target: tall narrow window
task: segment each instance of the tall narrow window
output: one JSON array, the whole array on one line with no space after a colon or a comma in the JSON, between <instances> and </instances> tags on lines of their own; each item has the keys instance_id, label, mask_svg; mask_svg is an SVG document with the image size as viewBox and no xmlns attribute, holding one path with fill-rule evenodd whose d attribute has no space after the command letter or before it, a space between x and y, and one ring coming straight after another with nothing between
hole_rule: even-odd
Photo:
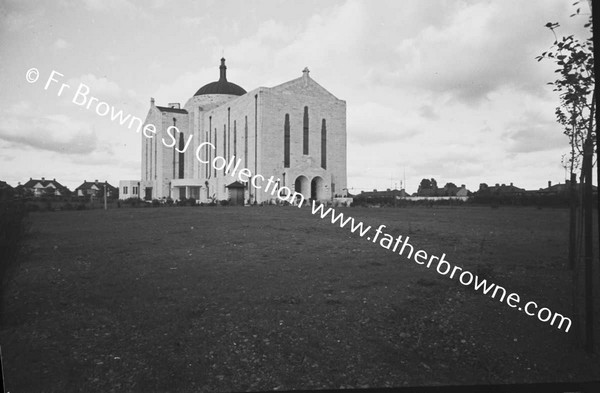
<instances>
[{"instance_id":1,"label":"tall narrow window","mask_svg":"<svg viewBox=\"0 0 600 393\"><path fill-rule=\"evenodd\" d=\"M144 143L145 147L144 151L145 155L145 171L144 176L145 176L144 180L149 180L149 171L148 173L149 167L149 158L148 149L149 151L148 142L150 141L146 137Z\"/></svg>"},{"instance_id":2,"label":"tall narrow window","mask_svg":"<svg viewBox=\"0 0 600 393\"><path fill-rule=\"evenodd\" d=\"M230 118L230 108L228 108L227 130L227 153L226 158L228 159L230 158L231 148L231 137Z\"/></svg>"},{"instance_id":3,"label":"tall narrow window","mask_svg":"<svg viewBox=\"0 0 600 393\"><path fill-rule=\"evenodd\" d=\"M207 178L209 177L209 163L210 161L208 160L209 154L209 150L208 145L205 145L205 154L204 159L206 162L205 164L204 177ZM205 132L205 141L208 141L208 132Z\"/></svg>"},{"instance_id":4,"label":"tall narrow window","mask_svg":"<svg viewBox=\"0 0 600 393\"><path fill-rule=\"evenodd\" d=\"M224 125L223 134L223 152L224 156L226 154L227 144L227 134L226 125ZM223 170L223 176L225 176L226 172L226 167L224 167ZM228 159L228 157L224 157L227 159Z\"/></svg>"},{"instance_id":5,"label":"tall narrow window","mask_svg":"<svg viewBox=\"0 0 600 393\"><path fill-rule=\"evenodd\" d=\"M323 169L327 169L327 148L326 150L327 142L327 134L326 123L326 119L322 119L321 140L321 166Z\"/></svg>"},{"instance_id":6,"label":"tall narrow window","mask_svg":"<svg viewBox=\"0 0 600 393\"><path fill-rule=\"evenodd\" d=\"M306 106L304 107L303 126L303 154L308 156L309 152L309 122L308 107Z\"/></svg>"},{"instance_id":7,"label":"tall narrow window","mask_svg":"<svg viewBox=\"0 0 600 393\"><path fill-rule=\"evenodd\" d=\"M290 166L290 129L289 114L285 114L284 127L284 168L289 168Z\"/></svg>"},{"instance_id":8,"label":"tall narrow window","mask_svg":"<svg viewBox=\"0 0 600 393\"><path fill-rule=\"evenodd\" d=\"M152 138L154 141L154 178L156 181L157 177L157 156L157 138Z\"/></svg>"},{"instance_id":9,"label":"tall narrow window","mask_svg":"<svg viewBox=\"0 0 600 393\"><path fill-rule=\"evenodd\" d=\"M234 144L233 142L234 150L233 155L236 156L237 156L237 135L236 120L234 120L234 131L233 135L234 139Z\"/></svg>"},{"instance_id":10,"label":"tall narrow window","mask_svg":"<svg viewBox=\"0 0 600 393\"><path fill-rule=\"evenodd\" d=\"M173 146L172 163L172 177L175 178L176 178L176 170L177 166L176 161L176 152L177 146L175 145Z\"/></svg>"},{"instance_id":11,"label":"tall narrow window","mask_svg":"<svg viewBox=\"0 0 600 393\"><path fill-rule=\"evenodd\" d=\"M215 127L214 132L214 139L215 153L215 157L219 156L218 155L218 151L217 136L217 130ZM215 179L217 175L217 170L218 169L214 168L214 175Z\"/></svg>"},{"instance_id":12,"label":"tall narrow window","mask_svg":"<svg viewBox=\"0 0 600 393\"><path fill-rule=\"evenodd\" d=\"M176 178L176 147L174 144L173 148L172 161L172 178ZM177 127L176 126L176 120L177 119L173 118L173 126Z\"/></svg>"},{"instance_id":13,"label":"tall narrow window","mask_svg":"<svg viewBox=\"0 0 600 393\"><path fill-rule=\"evenodd\" d=\"M257 158L257 144L258 139L257 135L258 131L257 130L258 126L257 126L258 106L258 95L255 95L255 128L254 143L255 147L254 152L255 153L254 158L255 169L254 174L258 173L257 164L258 163ZM256 200L256 194L255 196L255 202Z\"/></svg>"},{"instance_id":14,"label":"tall narrow window","mask_svg":"<svg viewBox=\"0 0 600 393\"><path fill-rule=\"evenodd\" d=\"M248 118L246 114L245 118L244 135L245 145L244 150L244 154L245 160L244 168L248 168Z\"/></svg>"},{"instance_id":15,"label":"tall narrow window","mask_svg":"<svg viewBox=\"0 0 600 393\"><path fill-rule=\"evenodd\" d=\"M152 161L152 138L151 138L149 139L148 140L148 150L150 150L150 154L148 154L148 180L152 180L152 176L154 176L152 173L153 168L152 167L152 163L155 161Z\"/></svg>"},{"instance_id":16,"label":"tall narrow window","mask_svg":"<svg viewBox=\"0 0 600 393\"><path fill-rule=\"evenodd\" d=\"M183 179L184 177L184 155L183 150L185 145L183 132L180 133L179 148L179 152L180 150L179 156L179 160L178 175L179 179Z\"/></svg>"},{"instance_id":17,"label":"tall narrow window","mask_svg":"<svg viewBox=\"0 0 600 393\"><path fill-rule=\"evenodd\" d=\"M209 142L212 143L212 116L209 116L209 129L208 133L209 137ZM210 162L212 162L212 150L208 149L208 145L207 147L208 155L208 159L206 159ZM207 165L207 178L211 178L211 174L212 172L210 168L208 162Z\"/></svg>"}]
</instances>

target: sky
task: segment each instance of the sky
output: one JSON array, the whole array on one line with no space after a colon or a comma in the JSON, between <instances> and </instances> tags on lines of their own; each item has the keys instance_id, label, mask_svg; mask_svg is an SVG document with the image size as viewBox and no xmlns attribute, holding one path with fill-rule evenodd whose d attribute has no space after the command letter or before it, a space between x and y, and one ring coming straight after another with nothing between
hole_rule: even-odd
<instances>
[{"instance_id":1,"label":"sky","mask_svg":"<svg viewBox=\"0 0 600 393\"><path fill-rule=\"evenodd\" d=\"M572 0L408 0L202 1L66 0L46 1L0 0L0 179L14 186L31 178L53 178L72 189L84 182L96 179L118 185L119 180L141 178L141 136L134 131L73 102L76 88L82 83L90 87L90 95L127 114L145 119L153 96L158 106L177 101L183 105L200 87L218 79L220 58L227 58L227 79L249 91L259 87L272 87L299 77L307 66L313 79L347 104L347 163L349 192L403 187L412 194L422 178L435 178L440 187L450 181L476 192L480 184L512 183L524 189L539 189L565 180L561 156L569 151L568 140L554 116L559 97L546 82L555 80L555 65L548 61L537 62L534 58L550 48L555 37L544 25L548 22L560 22L558 34L584 37L589 6L582 4L582 17L568 17L576 11ZM32 67L39 71L36 82L26 80ZM57 81L45 86L53 70ZM59 94L63 82L72 87Z\"/></svg>"}]
</instances>

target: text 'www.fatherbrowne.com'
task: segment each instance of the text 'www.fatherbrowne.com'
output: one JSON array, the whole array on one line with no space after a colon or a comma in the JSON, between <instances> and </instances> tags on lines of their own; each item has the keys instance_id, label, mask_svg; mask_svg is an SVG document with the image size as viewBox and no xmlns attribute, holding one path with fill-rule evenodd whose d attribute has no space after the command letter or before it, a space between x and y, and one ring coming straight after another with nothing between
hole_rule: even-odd
<instances>
[{"instance_id":1,"label":"text 'www.fatherbrowne.com'","mask_svg":"<svg viewBox=\"0 0 600 393\"><path fill-rule=\"evenodd\" d=\"M536 302L530 301L524 304L517 293L511 293L507 296L506 288L493 283L488 283L486 279L481 279L475 274L447 261L445 252L440 257L433 255L429 255L423 250L417 250L409 241L411 237L400 235L396 237L384 232L385 225L380 225L372 236L368 235L366 239L374 243L378 243L381 247L405 257L420 265L424 265L428 268L434 268L440 274L444 276L449 275L450 279L458 279L463 286L471 286L478 291L502 302L506 301L509 307L523 311L529 316L535 316L541 321L550 324L560 330L564 328L565 333L569 331L572 323L571 319L544 307L539 309ZM329 208L313 200L312 205L312 214L325 219L329 216L332 224L338 223L341 228L349 228L352 233L356 233L362 237L371 233L371 226L366 226L361 222L356 222L352 216L345 217L343 213L336 213L335 209Z\"/></svg>"}]
</instances>

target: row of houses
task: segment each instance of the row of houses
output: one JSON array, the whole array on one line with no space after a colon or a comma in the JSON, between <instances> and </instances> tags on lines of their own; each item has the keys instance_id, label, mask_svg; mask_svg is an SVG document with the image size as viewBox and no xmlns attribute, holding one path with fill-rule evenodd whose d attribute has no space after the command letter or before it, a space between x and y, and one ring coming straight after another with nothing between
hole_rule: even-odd
<instances>
[{"instance_id":1,"label":"row of houses","mask_svg":"<svg viewBox=\"0 0 600 393\"><path fill-rule=\"evenodd\" d=\"M495 186L489 186L484 183L480 184L478 194L506 195L511 196L540 195L538 196L559 195L564 195L569 193L571 188L570 180L566 180L566 182L553 185L551 181L548 181L548 186L545 188L541 188L537 190L528 190L514 186L513 183L507 184L495 184ZM593 191L597 192L597 187L593 186ZM576 189L579 189L580 184L576 184Z\"/></svg>"},{"instance_id":2,"label":"row of houses","mask_svg":"<svg viewBox=\"0 0 600 393\"><path fill-rule=\"evenodd\" d=\"M55 179L47 179L43 177L39 179L31 178L23 184L19 183L16 187L12 187L4 181L0 181L0 199L12 195L27 197L61 196L66 197L103 197L105 189L108 198L117 198L122 200L140 197L140 182L135 180L128 180L120 181L118 189L106 181L100 183L97 179L93 181L84 180L82 184L72 191L67 188ZM516 186L512 183L508 184L501 184L497 183L493 186L489 186L485 183L481 183L478 190L474 193L468 190L464 184L454 189L438 189L443 191L440 195L447 197L465 198L471 196L506 196L510 197L527 196L567 195L570 189L570 184L567 179L566 183L553 184L550 180L547 187L536 190L527 190ZM352 196L359 199L398 199L428 196L415 193L411 195L404 190L388 189L384 191L372 190ZM598 187L593 187L595 192Z\"/></svg>"},{"instance_id":3,"label":"row of houses","mask_svg":"<svg viewBox=\"0 0 600 393\"><path fill-rule=\"evenodd\" d=\"M437 193L429 192L432 190L425 190L411 194L407 193L404 189L399 190L397 189L388 189L384 191L379 191L375 189L372 191L361 191L361 193L353 196L355 197L366 198L377 198L381 197L398 198L421 197L466 197L472 194L471 193L464 184L459 187L445 187L440 189L436 189Z\"/></svg>"},{"instance_id":4,"label":"row of houses","mask_svg":"<svg viewBox=\"0 0 600 393\"><path fill-rule=\"evenodd\" d=\"M552 184L552 182L548 180L548 187L535 190L528 190L515 186L512 182L509 184L503 184L497 183L493 186L489 186L485 183L481 183L478 190L474 192L469 191L464 184L459 187L447 187L436 189L435 195L429 190L421 190L412 194L407 193L404 189L388 189L384 191L372 190L374 191L363 191L359 194L353 195L354 198L365 199L370 199L387 198L391 199L430 198L438 198L449 197L464 198L472 196L483 196L487 195L496 196L516 197L523 196L538 196L567 195L570 190L570 183L567 179L565 183ZM593 186L594 192L598 189Z\"/></svg>"},{"instance_id":5,"label":"row of houses","mask_svg":"<svg viewBox=\"0 0 600 393\"><path fill-rule=\"evenodd\" d=\"M26 182L22 184L19 182L17 186L13 187L5 182L0 181L0 196L4 196L13 195L21 197L32 197L36 198L41 197L103 197L106 190L106 196L110 198L115 198L119 196L119 189L113 186L106 181L100 183L98 180L90 181L84 180L83 183L72 191L55 179L47 179L43 177L40 179L35 179L31 178Z\"/></svg>"}]
</instances>

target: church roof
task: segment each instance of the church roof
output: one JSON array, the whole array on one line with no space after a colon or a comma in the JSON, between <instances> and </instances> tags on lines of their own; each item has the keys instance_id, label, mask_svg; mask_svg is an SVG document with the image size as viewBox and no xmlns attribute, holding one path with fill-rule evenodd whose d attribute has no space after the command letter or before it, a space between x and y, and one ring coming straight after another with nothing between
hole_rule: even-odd
<instances>
[{"instance_id":1,"label":"church roof","mask_svg":"<svg viewBox=\"0 0 600 393\"><path fill-rule=\"evenodd\" d=\"M233 95L241 96L247 93L247 91L238 85L227 81L226 72L225 60L226 59L222 58L220 68L220 80L204 85L193 96L214 94Z\"/></svg>"},{"instance_id":2,"label":"church roof","mask_svg":"<svg viewBox=\"0 0 600 393\"><path fill-rule=\"evenodd\" d=\"M183 109L169 107L157 106L155 107L162 112L167 112L184 114L188 114L187 110Z\"/></svg>"}]
</instances>

